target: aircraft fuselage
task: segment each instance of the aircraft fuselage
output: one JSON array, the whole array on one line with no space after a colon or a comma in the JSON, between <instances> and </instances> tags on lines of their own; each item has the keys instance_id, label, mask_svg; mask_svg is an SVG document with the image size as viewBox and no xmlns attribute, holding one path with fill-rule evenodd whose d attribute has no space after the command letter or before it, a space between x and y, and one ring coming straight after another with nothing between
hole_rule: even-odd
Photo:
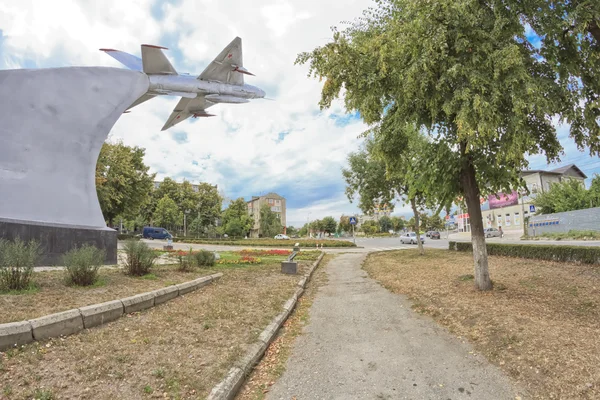
<instances>
[{"instance_id":1,"label":"aircraft fuselage","mask_svg":"<svg viewBox=\"0 0 600 400\"><path fill-rule=\"evenodd\" d=\"M249 102L249 99L264 98L265 92L257 87L250 85L233 85L215 81L207 81L198 79L192 76L180 75L148 75L150 83L149 93L159 95L169 95L193 98L198 94L204 95L209 102L216 103L228 103L233 104Z\"/></svg>"}]
</instances>

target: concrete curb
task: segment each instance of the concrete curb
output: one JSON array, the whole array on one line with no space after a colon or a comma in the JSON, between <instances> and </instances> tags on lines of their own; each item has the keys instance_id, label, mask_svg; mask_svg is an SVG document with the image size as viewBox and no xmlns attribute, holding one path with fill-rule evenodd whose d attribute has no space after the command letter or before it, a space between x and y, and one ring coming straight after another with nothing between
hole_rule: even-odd
<instances>
[{"instance_id":1,"label":"concrete curb","mask_svg":"<svg viewBox=\"0 0 600 400\"><path fill-rule=\"evenodd\" d=\"M277 335L280 328L291 314L295 307L313 273L318 266L325 253L321 253L317 260L313 263L302 279L298 282L296 291L292 297L286 301L283 307L283 312L277 315L259 336L259 340L250 346L245 355L235 363L233 367L229 370L225 378L211 390L207 400L230 400L234 399L244 382L246 376L251 373L254 367L260 360L271 343Z\"/></svg>"},{"instance_id":2,"label":"concrete curb","mask_svg":"<svg viewBox=\"0 0 600 400\"><path fill-rule=\"evenodd\" d=\"M82 307L25 321L13 322L0 325L0 351L29 343L35 340L42 340L71 334L116 320L125 314L136 312L164 303L182 294L180 286L185 286L184 294L200 288L222 277L223 273L217 273L200 278L178 285L174 285L122 299Z\"/></svg>"}]
</instances>

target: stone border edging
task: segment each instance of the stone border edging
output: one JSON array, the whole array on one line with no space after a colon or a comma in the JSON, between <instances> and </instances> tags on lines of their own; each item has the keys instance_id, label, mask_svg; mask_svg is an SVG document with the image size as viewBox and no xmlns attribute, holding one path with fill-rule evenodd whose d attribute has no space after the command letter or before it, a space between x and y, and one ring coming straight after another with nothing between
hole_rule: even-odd
<instances>
[{"instance_id":1,"label":"stone border edging","mask_svg":"<svg viewBox=\"0 0 600 400\"><path fill-rule=\"evenodd\" d=\"M117 300L82 307L44 316L29 320L0 324L0 352L14 347L32 342L71 334L119 319L123 315L143 310L166 302L174 298L198 289L222 277L223 273L217 273L190 281Z\"/></svg>"},{"instance_id":2,"label":"stone border edging","mask_svg":"<svg viewBox=\"0 0 600 400\"><path fill-rule=\"evenodd\" d=\"M304 275L302 279L298 282L296 291L292 297L286 301L283 307L284 311L275 317L259 336L258 342L252 344L244 356L239 360L235 362L233 367L228 372L225 378L211 390L207 400L233 400L242 386L246 377L260 360L271 343L276 336L280 328L293 311L307 284L310 280L315 270L326 253L322 253L318 258Z\"/></svg>"}]
</instances>

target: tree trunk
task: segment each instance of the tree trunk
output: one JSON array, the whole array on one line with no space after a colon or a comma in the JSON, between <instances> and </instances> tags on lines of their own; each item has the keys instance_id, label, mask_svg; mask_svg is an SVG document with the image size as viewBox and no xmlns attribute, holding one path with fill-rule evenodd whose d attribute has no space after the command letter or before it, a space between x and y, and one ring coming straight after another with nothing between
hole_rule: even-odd
<instances>
[{"instance_id":1,"label":"tree trunk","mask_svg":"<svg viewBox=\"0 0 600 400\"><path fill-rule=\"evenodd\" d=\"M461 173L461 183L465 197L470 221L475 274L475 284L478 289L486 291L492 289L492 283L490 279L488 267L488 260L480 202L480 193L476 178L475 169L469 155L465 154L465 144L461 142L461 151L463 159L463 163Z\"/></svg>"},{"instance_id":2,"label":"tree trunk","mask_svg":"<svg viewBox=\"0 0 600 400\"><path fill-rule=\"evenodd\" d=\"M588 26L588 30L590 33L595 39L597 43L597 45L600 45L600 28L597 21L593 19L589 24Z\"/></svg>"},{"instance_id":3,"label":"tree trunk","mask_svg":"<svg viewBox=\"0 0 600 400\"><path fill-rule=\"evenodd\" d=\"M420 255L424 255L424 250L423 245L420 238L420 232L419 214L416 206L416 202L414 198L412 199L411 200L411 206L413 210L415 221L415 223L416 227L415 227L417 239L417 243Z\"/></svg>"}]
</instances>

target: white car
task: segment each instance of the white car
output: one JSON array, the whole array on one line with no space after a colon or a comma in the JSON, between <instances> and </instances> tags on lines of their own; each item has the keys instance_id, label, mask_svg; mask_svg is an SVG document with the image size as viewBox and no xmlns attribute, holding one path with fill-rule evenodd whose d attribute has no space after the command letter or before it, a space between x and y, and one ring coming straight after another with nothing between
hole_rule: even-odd
<instances>
[{"instance_id":1,"label":"white car","mask_svg":"<svg viewBox=\"0 0 600 400\"><path fill-rule=\"evenodd\" d=\"M417 244L417 236L415 232L409 232L400 236L400 242L403 244ZM421 243L425 243L425 238L422 234L420 237Z\"/></svg>"},{"instance_id":2,"label":"white car","mask_svg":"<svg viewBox=\"0 0 600 400\"><path fill-rule=\"evenodd\" d=\"M284 239L287 240L290 238L286 235L282 234L279 234L275 236L274 239L280 240Z\"/></svg>"}]
</instances>

